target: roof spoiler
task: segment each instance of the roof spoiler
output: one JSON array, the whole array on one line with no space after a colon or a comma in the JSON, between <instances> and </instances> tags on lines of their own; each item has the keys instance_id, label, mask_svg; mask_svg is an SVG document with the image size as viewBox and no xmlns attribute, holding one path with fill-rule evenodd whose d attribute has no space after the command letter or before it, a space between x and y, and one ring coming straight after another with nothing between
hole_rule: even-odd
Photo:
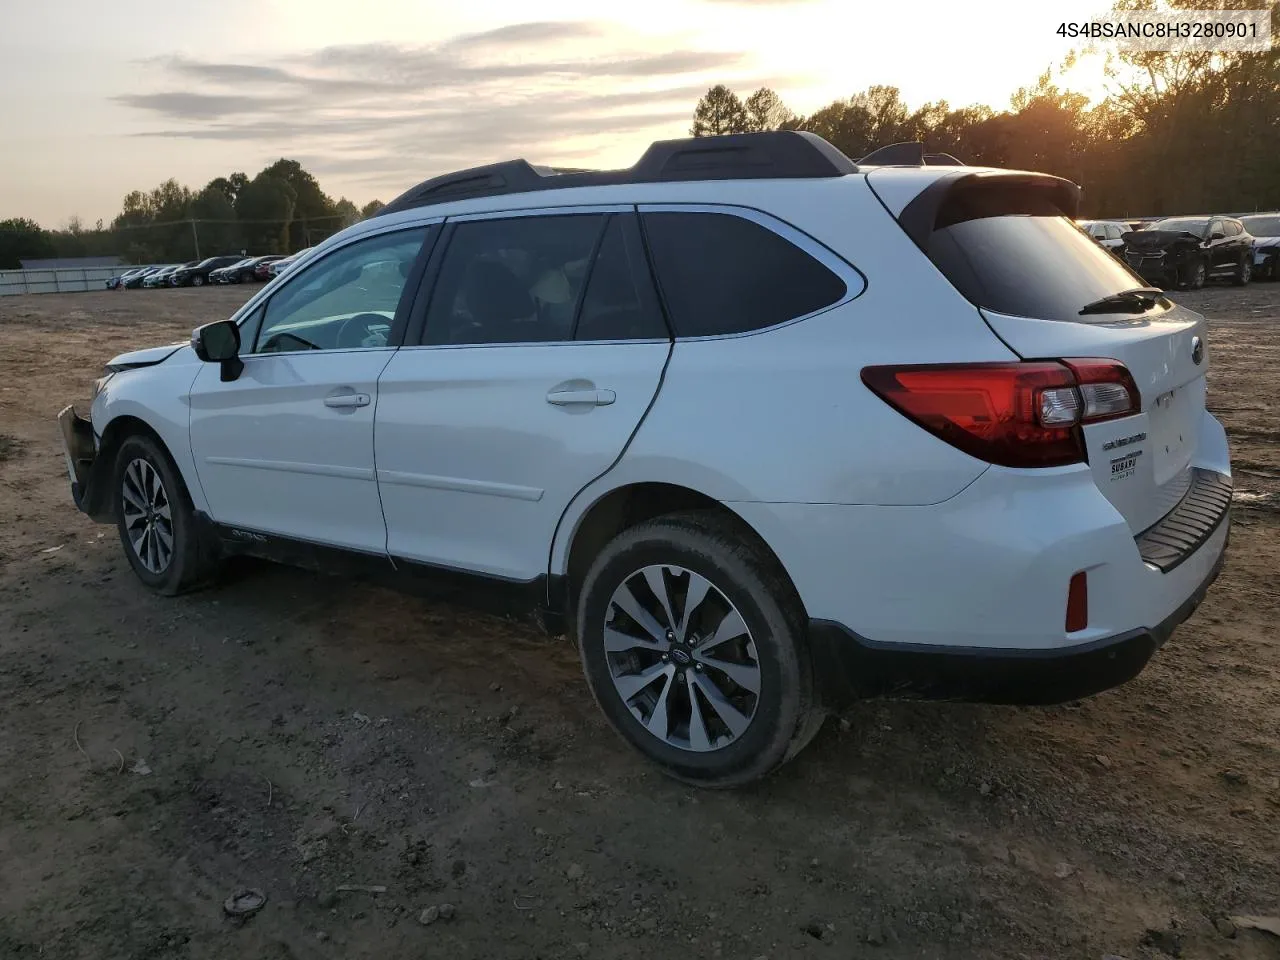
<instances>
[{"instance_id":1,"label":"roof spoiler","mask_svg":"<svg viewBox=\"0 0 1280 960\"><path fill-rule=\"evenodd\" d=\"M922 166L926 165L949 166L967 166L963 162L948 153L926 153L924 143L917 141L905 141L880 147L855 162L859 165L903 166Z\"/></svg>"},{"instance_id":2,"label":"roof spoiler","mask_svg":"<svg viewBox=\"0 0 1280 960\"><path fill-rule=\"evenodd\" d=\"M903 229L921 249L928 250L929 238L935 228L969 219L1011 213L1032 212L1028 204L1037 207L1047 204L1064 216L1074 220L1078 215L1083 190L1074 182L1052 175L1018 171L975 171L970 168L944 174L928 186L905 206L897 218Z\"/></svg>"}]
</instances>

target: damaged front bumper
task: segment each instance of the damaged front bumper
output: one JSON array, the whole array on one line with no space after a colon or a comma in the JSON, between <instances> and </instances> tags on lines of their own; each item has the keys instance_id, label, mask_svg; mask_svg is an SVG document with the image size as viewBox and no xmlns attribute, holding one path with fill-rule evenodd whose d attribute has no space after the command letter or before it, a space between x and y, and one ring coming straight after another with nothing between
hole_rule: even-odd
<instances>
[{"instance_id":1,"label":"damaged front bumper","mask_svg":"<svg viewBox=\"0 0 1280 960\"><path fill-rule=\"evenodd\" d=\"M69 405L59 413L58 420L72 496L77 508L98 522L110 522L114 520L107 491L109 486L105 474L109 468L97 454L97 444L91 421L76 414L74 406Z\"/></svg>"}]
</instances>

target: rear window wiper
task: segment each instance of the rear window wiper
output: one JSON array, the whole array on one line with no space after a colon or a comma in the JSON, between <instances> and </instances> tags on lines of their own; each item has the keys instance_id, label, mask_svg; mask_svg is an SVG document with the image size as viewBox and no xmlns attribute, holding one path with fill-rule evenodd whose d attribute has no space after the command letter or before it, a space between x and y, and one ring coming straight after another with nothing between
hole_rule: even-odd
<instances>
[{"instance_id":1,"label":"rear window wiper","mask_svg":"<svg viewBox=\"0 0 1280 960\"><path fill-rule=\"evenodd\" d=\"M1079 310L1079 315L1120 312L1142 312L1153 307L1164 294L1163 289L1151 287L1139 287L1109 295L1089 303Z\"/></svg>"}]
</instances>

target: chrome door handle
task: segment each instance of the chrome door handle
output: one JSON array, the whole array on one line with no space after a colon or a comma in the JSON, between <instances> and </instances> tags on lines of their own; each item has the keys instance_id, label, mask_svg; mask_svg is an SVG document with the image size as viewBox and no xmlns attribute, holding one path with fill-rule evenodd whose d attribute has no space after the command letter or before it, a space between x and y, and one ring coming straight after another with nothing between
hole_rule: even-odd
<instances>
[{"instance_id":1,"label":"chrome door handle","mask_svg":"<svg viewBox=\"0 0 1280 960\"><path fill-rule=\"evenodd\" d=\"M325 405L332 408L352 408L368 406L371 402L371 397L367 394L345 394L326 397L324 401Z\"/></svg>"},{"instance_id":2,"label":"chrome door handle","mask_svg":"<svg viewBox=\"0 0 1280 960\"><path fill-rule=\"evenodd\" d=\"M612 404L616 398L615 392L607 389L575 389L573 390L554 390L548 393L546 397L548 403L561 406L576 405L589 405L600 406Z\"/></svg>"}]
</instances>

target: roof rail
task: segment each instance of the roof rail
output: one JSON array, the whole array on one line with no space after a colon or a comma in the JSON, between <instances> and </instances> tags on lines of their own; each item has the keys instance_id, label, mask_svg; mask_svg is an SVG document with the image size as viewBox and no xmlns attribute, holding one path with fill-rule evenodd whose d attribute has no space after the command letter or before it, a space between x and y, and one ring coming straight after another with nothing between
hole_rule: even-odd
<instances>
[{"instance_id":1,"label":"roof rail","mask_svg":"<svg viewBox=\"0 0 1280 960\"><path fill-rule=\"evenodd\" d=\"M967 166L961 161L947 153L926 153L923 142L913 141L905 141L888 145L878 148L857 161L861 165L910 166L938 165L957 166Z\"/></svg>"},{"instance_id":2,"label":"roof rail","mask_svg":"<svg viewBox=\"0 0 1280 960\"><path fill-rule=\"evenodd\" d=\"M823 138L807 131L774 131L769 132L671 140L654 142L632 168L608 171L559 170L535 166L523 159L490 164L432 178L413 187L383 207L377 216L454 200L584 186L656 182L836 177L858 172L854 162Z\"/></svg>"}]
</instances>

